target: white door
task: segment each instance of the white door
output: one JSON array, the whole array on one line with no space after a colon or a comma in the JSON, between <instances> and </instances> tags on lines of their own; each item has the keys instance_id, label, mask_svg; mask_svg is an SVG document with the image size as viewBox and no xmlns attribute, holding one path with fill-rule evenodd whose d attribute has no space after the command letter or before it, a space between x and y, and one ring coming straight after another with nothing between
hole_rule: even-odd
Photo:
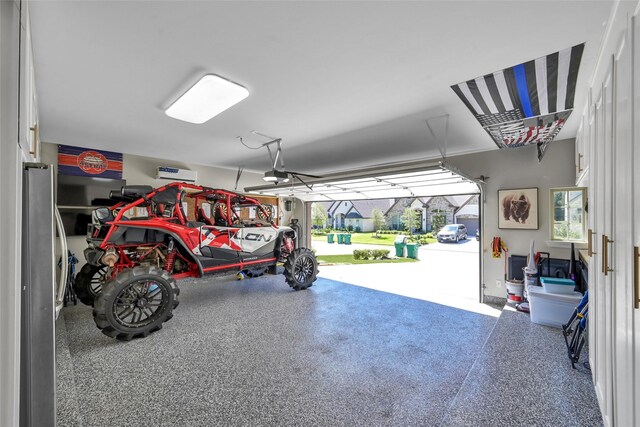
<instances>
[{"instance_id":1,"label":"white door","mask_svg":"<svg viewBox=\"0 0 640 427\"><path fill-rule=\"evenodd\" d=\"M615 175L615 184L613 188L613 225L611 250L609 263L612 267L611 291L613 307L612 314L615 327L613 331L614 406L613 419L617 426L635 426L633 419L634 415L633 364L633 335L631 334L633 321L632 290L633 235L630 231L630 214L633 210L633 188L632 181L634 168L632 146L632 62L630 37L626 35L623 39L615 56L614 131L613 160Z\"/></svg>"},{"instance_id":2,"label":"white door","mask_svg":"<svg viewBox=\"0 0 640 427\"><path fill-rule=\"evenodd\" d=\"M589 204L595 208L595 229L597 233L597 254L599 267L594 273L590 286L593 291L590 295L592 300L590 314L590 324L595 336L595 363L592 367L594 374L595 386L606 426L613 426L612 406L613 402L613 355L612 348L613 340L611 280L612 276L609 272L604 258L606 251L611 248L606 239L612 237L612 207L613 199L612 195L613 187L612 183L613 165L612 157L613 131L612 103L613 89L613 56L608 72L595 105L595 126L596 134L595 139L597 176L595 182L595 196L593 202Z\"/></svg>"},{"instance_id":3,"label":"white door","mask_svg":"<svg viewBox=\"0 0 640 427\"><path fill-rule=\"evenodd\" d=\"M588 143L592 154L589 158L589 167L590 171L588 191L588 215L587 217L589 238L591 242L589 249L591 251L588 265L589 301L590 306L588 334L590 350L589 351L589 361L592 368L592 374L594 385L596 382L596 355L599 348L598 337L597 318L598 314L597 310L593 309L597 303L597 296L596 287L600 265L597 251L598 243L597 217L598 198L601 194L599 175L603 173L598 170L600 150L597 144L596 119L596 106L592 99L592 90L590 90L588 106L585 119L588 132L585 130L585 134L589 133L587 143Z\"/></svg>"},{"instance_id":4,"label":"white door","mask_svg":"<svg viewBox=\"0 0 640 427\"><path fill-rule=\"evenodd\" d=\"M640 250L640 147L637 142L640 135L640 18L636 15L632 21L632 27L633 55L633 124L634 124L632 149L633 165L632 191L633 197L633 205L631 215L633 221L630 232L633 237L633 245ZM633 369L629 372L633 377L633 402L634 420L628 425L640 425L640 336L640 282L640 260L637 256L632 261L634 282L632 299L628 303L633 305L632 320L632 326L628 333L633 338L632 345Z\"/></svg>"}]
</instances>

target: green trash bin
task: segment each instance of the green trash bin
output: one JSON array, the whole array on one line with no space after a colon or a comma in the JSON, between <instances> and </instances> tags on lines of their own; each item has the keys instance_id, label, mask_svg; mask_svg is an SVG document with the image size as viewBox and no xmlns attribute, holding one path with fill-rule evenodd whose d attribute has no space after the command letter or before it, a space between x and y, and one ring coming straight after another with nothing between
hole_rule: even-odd
<instances>
[{"instance_id":1,"label":"green trash bin","mask_svg":"<svg viewBox=\"0 0 640 427\"><path fill-rule=\"evenodd\" d=\"M395 256L398 257L405 257L406 255L406 236L402 235L398 235L395 239L394 241L395 251Z\"/></svg>"},{"instance_id":2,"label":"green trash bin","mask_svg":"<svg viewBox=\"0 0 640 427\"><path fill-rule=\"evenodd\" d=\"M351 244L351 234L345 234L344 237L344 244L349 245Z\"/></svg>"},{"instance_id":3,"label":"green trash bin","mask_svg":"<svg viewBox=\"0 0 640 427\"><path fill-rule=\"evenodd\" d=\"M419 244L417 243L407 243L406 248L407 246L407 255L409 258L418 259L418 252Z\"/></svg>"},{"instance_id":4,"label":"green trash bin","mask_svg":"<svg viewBox=\"0 0 640 427\"><path fill-rule=\"evenodd\" d=\"M338 234L337 235L337 240L338 244L343 244L344 242L344 234L340 234L342 233Z\"/></svg>"},{"instance_id":5,"label":"green trash bin","mask_svg":"<svg viewBox=\"0 0 640 427\"><path fill-rule=\"evenodd\" d=\"M327 243L331 244L334 243L334 233L328 233L327 236Z\"/></svg>"}]
</instances>

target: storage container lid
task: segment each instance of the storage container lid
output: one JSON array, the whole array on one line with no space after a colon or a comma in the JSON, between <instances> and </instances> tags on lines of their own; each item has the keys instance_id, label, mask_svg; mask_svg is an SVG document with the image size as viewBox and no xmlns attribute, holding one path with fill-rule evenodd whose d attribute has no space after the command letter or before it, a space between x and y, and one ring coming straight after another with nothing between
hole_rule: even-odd
<instances>
[{"instance_id":1,"label":"storage container lid","mask_svg":"<svg viewBox=\"0 0 640 427\"><path fill-rule=\"evenodd\" d=\"M575 286L575 282L573 280L564 278L548 277L541 277L540 279L541 283L545 284L558 285Z\"/></svg>"},{"instance_id":2,"label":"storage container lid","mask_svg":"<svg viewBox=\"0 0 640 427\"><path fill-rule=\"evenodd\" d=\"M542 286L527 286L527 291L529 295L535 298L540 298L562 302L572 302L579 303L582 298L582 294L579 292L574 292L565 294L553 293L549 293L545 292Z\"/></svg>"}]
</instances>

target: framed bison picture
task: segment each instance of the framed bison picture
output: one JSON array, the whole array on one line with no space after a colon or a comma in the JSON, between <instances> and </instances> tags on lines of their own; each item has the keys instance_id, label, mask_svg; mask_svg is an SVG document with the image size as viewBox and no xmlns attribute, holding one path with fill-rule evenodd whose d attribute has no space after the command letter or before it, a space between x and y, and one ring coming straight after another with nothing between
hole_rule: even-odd
<instances>
[{"instance_id":1,"label":"framed bison picture","mask_svg":"<svg viewBox=\"0 0 640 427\"><path fill-rule=\"evenodd\" d=\"M527 188L525 189L510 189L498 190L498 209L499 213L498 226L499 229L538 229L538 188Z\"/></svg>"}]
</instances>

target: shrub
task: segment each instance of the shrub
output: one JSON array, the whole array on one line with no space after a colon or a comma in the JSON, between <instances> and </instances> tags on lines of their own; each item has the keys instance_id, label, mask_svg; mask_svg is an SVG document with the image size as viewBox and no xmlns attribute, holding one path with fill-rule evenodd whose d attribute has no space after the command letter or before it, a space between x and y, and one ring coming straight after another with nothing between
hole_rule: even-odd
<instances>
[{"instance_id":1,"label":"shrub","mask_svg":"<svg viewBox=\"0 0 640 427\"><path fill-rule=\"evenodd\" d=\"M367 249L357 249L353 251L353 258L356 260L362 260L369 259L371 250Z\"/></svg>"},{"instance_id":2,"label":"shrub","mask_svg":"<svg viewBox=\"0 0 640 427\"><path fill-rule=\"evenodd\" d=\"M431 239L435 238L433 234L434 233L429 232L425 234L425 238L429 238Z\"/></svg>"},{"instance_id":3,"label":"shrub","mask_svg":"<svg viewBox=\"0 0 640 427\"><path fill-rule=\"evenodd\" d=\"M420 245L428 245L429 243L424 235L415 235L413 236L409 236L407 239L408 242L412 243L416 243Z\"/></svg>"},{"instance_id":4,"label":"shrub","mask_svg":"<svg viewBox=\"0 0 640 427\"><path fill-rule=\"evenodd\" d=\"M378 249L370 251L372 252L373 259L382 259L389 258L389 256L390 250Z\"/></svg>"},{"instance_id":5,"label":"shrub","mask_svg":"<svg viewBox=\"0 0 640 427\"><path fill-rule=\"evenodd\" d=\"M388 258L389 256L390 250L380 249L358 249L353 251L353 258L356 260L381 259Z\"/></svg>"}]
</instances>

